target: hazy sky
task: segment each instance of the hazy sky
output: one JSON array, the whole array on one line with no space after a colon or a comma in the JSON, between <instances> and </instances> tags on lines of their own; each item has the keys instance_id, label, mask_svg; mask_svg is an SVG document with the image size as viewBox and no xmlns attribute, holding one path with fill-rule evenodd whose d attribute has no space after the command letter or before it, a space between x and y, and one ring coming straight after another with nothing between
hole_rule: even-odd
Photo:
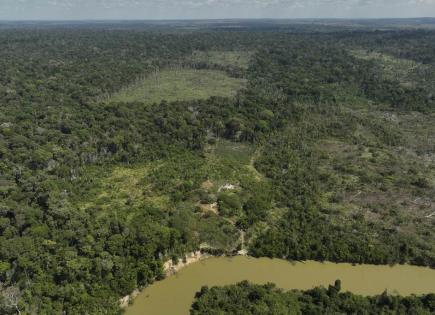
<instances>
[{"instance_id":1,"label":"hazy sky","mask_svg":"<svg viewBox=\"0 0 435 315\"><path fill-rule=\"evenodd\" d=\"M339 17L347 18L360 17L400 17L435 16L435 0L0 0L0 20L29 19L180 19L203 18L298 18Z\"/></svg>"}]
</instances>

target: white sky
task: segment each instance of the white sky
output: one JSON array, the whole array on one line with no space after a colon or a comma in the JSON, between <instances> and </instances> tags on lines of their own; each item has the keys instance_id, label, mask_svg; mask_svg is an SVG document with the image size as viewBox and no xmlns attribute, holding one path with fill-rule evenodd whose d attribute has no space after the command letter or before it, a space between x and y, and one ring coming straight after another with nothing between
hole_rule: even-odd
<instances>
[{"instance_id":1,"label":"white sky","mask_svg":"<svg viewBox=\"0 0 435 315\"><path fill-rule=\"evenodd\" d=\"M160 19L235 18L370 18L393 17L435 17L435 0L0 0L0 20L43 19Z\"/></svg>"}]
</instances>

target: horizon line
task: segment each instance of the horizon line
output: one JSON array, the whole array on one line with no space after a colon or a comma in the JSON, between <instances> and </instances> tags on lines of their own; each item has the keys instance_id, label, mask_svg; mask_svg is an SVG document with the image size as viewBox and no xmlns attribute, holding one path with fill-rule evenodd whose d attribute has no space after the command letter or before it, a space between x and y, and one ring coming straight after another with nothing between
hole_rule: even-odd
<instances>
[{"instance_id":1,"label":"horizon line","mask_svg":"<svg viewBox=\"0 0 435 315\"><path fill-rule=\"evenodd\" d=\"M167 21L238 21L261 20L300 20L406 20L427 19L431 19L435 20L435 16L420 16L416 17L296 17L290 17L286 18L278 17L259 17L247 18L243 17L227 18L166 18L155 19L151 18L144 19L126 18L111 18L81 19L77 18L65 19L50 19L52 18L44 19L0 19L0 23L7 22L95 22L118 21L152 22Z\"/></svg>"}]
</instances>

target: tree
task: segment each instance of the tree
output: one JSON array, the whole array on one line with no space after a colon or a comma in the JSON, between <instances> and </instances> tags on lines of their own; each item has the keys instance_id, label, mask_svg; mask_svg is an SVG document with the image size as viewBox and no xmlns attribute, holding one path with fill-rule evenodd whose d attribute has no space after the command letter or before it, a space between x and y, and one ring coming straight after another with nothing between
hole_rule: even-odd
<instances>
[{"instance_id":1,"label":"tree","mask_svg":"<svg viewBox=\"0 0 435 315\"><path fill-rule=\"evenodd\" d=\"M7 309L11 309L15 310L18 314L22 314L20 309L19 304L22 294L18 287L14 286L10 286L6 287L1 283L0 284L0 289L1 295L3 302Z\"/></svg>"}]
</instances>

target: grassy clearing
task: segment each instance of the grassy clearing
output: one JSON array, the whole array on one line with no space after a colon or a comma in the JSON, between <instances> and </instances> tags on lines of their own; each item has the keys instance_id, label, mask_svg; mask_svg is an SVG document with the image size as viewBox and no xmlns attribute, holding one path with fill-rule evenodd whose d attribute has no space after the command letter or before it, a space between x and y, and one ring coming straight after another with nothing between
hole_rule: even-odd
<instances>
[{"instance_id":1,"label":"grassy clearing","mask_svg":"<svg viewBox=\"0 0 435 315\"><path fill-rule=\"evenodd\" d=\"M429 70L427 66L423 65L412 60L406 59L402 59L378 52L361 50L352 50L351 52L353 56L364 60L368 60L377 62L381 65L383 74L385 77L385 79L392 80L400 82L404 86L408 86L412 87L416 86L419 82L420 77L424 74L425 71Z\"/></svg>"},{"instance_id":2,"label":"grassy clearing","mask_svg":"<svg viewBox=\"0 0 435 315\"><path fill-rule=\"evenodd\" d=\"M88 170L96 176L95 184L82 200L78 201L78 207L82 209L94 209L99 216L110 215L114 213L134 214L136 210L146 206L166 211L171 207L170 201L167 195L152 192L150 178L149 174L154 166L146 164L128 167L122 166L115 167L109 171L105 170L103 175L98 168Z\"/></svg>"},{"instance_id":3,"label":"grassy clearing","mask_svg":"<svg viewBox=\"0 0 435 315\"><path fill-rule=\"evenodd\" d=\"M238 143L229 141L227 140L221 139L217 141L217 142L214 148L213 152L215 156L222 159L226 159L236 164L246 165L250 164L251 158L255 151L254 147L244 143Z\"/></svg>"},{"instance_id":4,"label":"grassy clearing","mask_svg":"<svg viewBox=\"0 0 435 315\"><path fill-rule=\"evenodd\" d=\"M191 55L192 62L197 63L201 63L212 64L227 67L237 67L243 69L248 69L252 56L252 52L236 51L196 51Z\"/></svg>"},{"instance_id":5,"label":"grassy clearing","mask_svg":"<svg viewBox=\"0 0 435 315\"><path fill-rule=\"evenodd\" d=\"M236 249L239 244L239 232L232 222L216 213L200 210L207 202L211 204L216 202L219 187L227 183L235 183L239 190L243 190L239 184L247 177L252 177L251 172L247 170L254 148L248 145L232 143L228 141L219 140L216 146L216 152L208 153L206 157L202 157L188 153L178 155L167 159L134 166L117 166L103 172L97 167L88 169L88 173L92 174L93 182L92 187L81 200L75 200L77 207L84 211L91 211L95 217L102 219L112 216L125 219L127 224L138 214L148 211L156 211L162 213L161 218L187 235L197 240L198 245L215 250L232 251ZM212 181L206 181L207 177L212 177Z\"/></svg>"},{"instance_id":6,"label":"grassy clearing","mask_svg":"<svg viewBox=\"0 0 435 315\"><path fill-rule=\"evenodd\" d=\"M222 139L218 139L216 144L210 146L207 150L207 175L214 185L214 189L229 182L233 183L248 182L252 180L259 180L261 179L259 174L253 166L253 160L256 149L254 146L243 143L237 143Z\"/></svg>"},{"instance_id":7,"label":"grassy clearing","mask_svg":"<svg viewBox=\"0 0 435 315\"><path fill-rule=\"evenodd\" d=\"M166 69L150 76L116 93L109 98L109 101L118 102L132 102L136 101L150 103L158 103L164 100L169 102L181 100L187 100L206 99L213 96L220 97L230 97L235 96L236 92L245 86L245 80L229 77L224 71L208 70L176 69Z\"/></svg>"}]
</instances>

